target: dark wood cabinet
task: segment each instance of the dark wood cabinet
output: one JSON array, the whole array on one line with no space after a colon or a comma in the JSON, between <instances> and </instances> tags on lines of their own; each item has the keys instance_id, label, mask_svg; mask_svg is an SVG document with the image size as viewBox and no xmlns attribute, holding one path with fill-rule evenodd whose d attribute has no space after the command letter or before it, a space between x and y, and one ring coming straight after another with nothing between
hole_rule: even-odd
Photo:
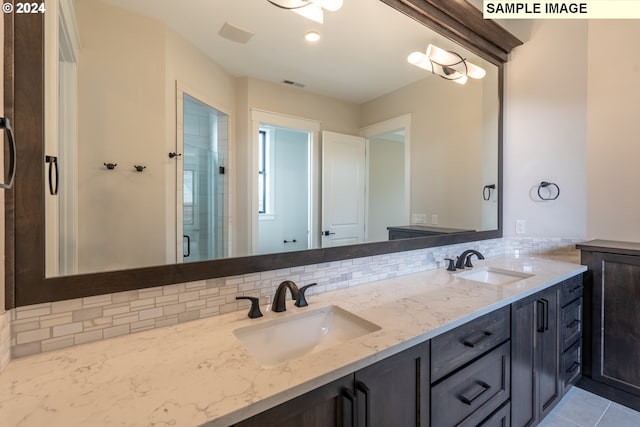
<instances>
[{"instance_id":1,"label":"dark wood cabinet","mask_svg":"<svg viewBox=\"0 0 640 427\"><path fill-rule=\"evenodd\" d=\"M585 325L585 334L589 339L585 341L585 351L590 353L589 364L584 374L589 377L579 385L640 411L640 367L638 361L640 348L640 243L601 241L592 241L578 246L581 251L581 262L590 268L585 280L585 311L589 321Z\"/></svg>"},{"instance_id":2,"label":"dark wood cabinet","mask_svg":"<svg viewBox=\"0 0 640 427\"><path fill-rule=\"evenodd\" d=\"M476 230L447 228L432 226L410 225L408 226L397 226L387 227L389 238L389 240L393 240L411 238L415 238L448 235L473 232Z\"/></svg>"},{"instance_id":3,"label":"dark wood cabinet","mask_svg":"<svg viewBox=\"0 0 640 427\"><path fill-rule=\"evenodd\" d=\"M388 358L355 372L355 390L358 410L357 425L363 427L410 426L420 426L425 427L429 425L429 341Z\"/></svg>"},{"instance_id":4,"label":"dark wood cabinet","mask_svg":"<svg viewBox=\"0 0 640 427\"><path fill-rule=\"evenodd\" d=\"M583 284L582 275L578 275L565 281L561 285L560 304L561 308L559 325L560 331L561 365L561 390L562 394L566 393L572 385L576 384L581 377L582 373L582 357L583 353L582 349L583 321Z\"/></svg>"},{"instance_id":5,"label":"dark wood cabinet","mask_svg":"<svg viewBox=\"0 0 640 427\"><path fill-rule=\"evenodd\" d=\"M480 356L510 338L510 307L504 307L465 324L432 339L431 370L431 381L436 382L446 375L470 361Z\"/></svg>"},{"instance_id":6,"label":"dark wood cabinet","mask_svg":"<svg viewBox=\"0 0 640 427\"><path fill-rule=\"evenodd\" d=\"M355 372L351 374L236 424L237 427L367 427L406 426L429 427L429 342L427 341Z\"/></svg>"},{"instance_id":7,"label":"dark wood cabinet","mask_svg":"<svg viewBox=\"0 0 640 427\"><path fill-rule=\"evenodd\" d=\"M517 302L512 305L512 358L511 425L515 427L536 425L555 406L561 396L560 359L561 350L558 329L558 317L560 285L557 285Z\"/></svg>"},{"instance_id":8,"label":"dark wood cabinet","mask_svg":"<svg viewBox=\"0 0 640 427\"><path fill-rule=\"evenodd\" d=\"M356 398L353 392L353 375L348 375L268 410L236 424L237 427L267 427L271 426L286 427L316 427L323 426L350 427L355 426L356 410Z\"/></svg>"},{"instance_id":9,"label":"dark wood cabinet","mask_svg":"<svg viewBox=\"0 0 640 427\"><path fill-rule=\"evenodd\" d=\"M508 400L510 395L510 344L508 341L486 354L479 359L457 371L436 384L432 385L432 420L431 425L435 427L464 426L477 426Z\"/></svg>"},{"instance_id":10,"label":"dark wood cabinet","mask_svg":"<svg viewBox=\"0 0 640 427\"><path fill-rule=\"evenodd\" d=\"M510 406L510 402L508 402L500 408L481 423L478 427L511 427Z\"/></svg>"}]
</instances>

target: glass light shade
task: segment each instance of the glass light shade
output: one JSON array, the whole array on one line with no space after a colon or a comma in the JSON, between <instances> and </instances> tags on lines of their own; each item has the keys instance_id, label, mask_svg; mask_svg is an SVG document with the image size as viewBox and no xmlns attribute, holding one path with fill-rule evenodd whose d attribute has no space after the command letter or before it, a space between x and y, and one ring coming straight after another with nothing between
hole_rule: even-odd
<instances>
[{"instance_id":1,"label":"glass light shade","mask_svg":"<svg viewBox=\"0 0 640 427\"><path fill-rule=\"evenodd\" d=\"M324 23L323 22L323 12L322 7L315 3L311 3L306 6L296 9L292 9L292 11L304 17L320 24Z\"/></svg>"},{"instance_id":2,"label":"glass light shade","mask_svg":"<svg viewBox=\"0 0 640 427\"><path fill-rule=\"evenodd\" d=\"M316 4L320 6L322 8L328 11L333 12L339 10L343 5L343 0L311 0L311 2Z\"/></svg>"},{"instance_id":3,"label":"glass light shade","mask_svg":"<svg viewBox=\"0 0 640 427\"><path fill-rule=\"evenodd\" d=\"M441 65L450 66L453 68L452 64L460 63L461 58L458 56L447 51L432 44L429 44L426 51L426 56L432 61L437 63Z\"/></svg>"},{"instance_id":4,"label":"glass light shade","mask_svg":"<svg viewBox=\"0 0 640 427\"><path fill-rule=\"evenodd\" d=\"M486 71L482 68L467 61L466 60L467 68L467 75L472 78L477 79L481 79L485 77L486 73Z\"/></svg>"},{"instance_id":5,"label":"glass light shade","mask_svg":"<svg viewBox=\"0 0 640 427\"><path fill-rule=\"evenodd\" d=\"M486 71L482 68L465 60L462 64L463 59L460 57L431 44L427 47L426 55L430 60L439 64L444 65L470 77L476 79L481 79L486 75Z\"/></svg>"},{"instance_id":6,"label":"glass light shade","mask_svg":"<svg viewBox=\"0 0 640 427\"><path fill-rule=\"evenodd\" d=\"M411 64L431 72L433 72L432 65L427 56L421 52L417 51L412 53L407 57L407 61Z\"/></svg>"}]
</instances>

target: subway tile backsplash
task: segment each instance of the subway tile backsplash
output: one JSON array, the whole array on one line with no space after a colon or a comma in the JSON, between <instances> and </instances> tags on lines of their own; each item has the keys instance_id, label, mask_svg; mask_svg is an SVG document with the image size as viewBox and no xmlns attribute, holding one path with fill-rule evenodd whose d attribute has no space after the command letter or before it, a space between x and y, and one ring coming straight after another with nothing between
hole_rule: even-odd
<instances>
[{"instance_id":1,"label":"subway tile backsplash","mask_svg":"<svg viewBox=\"0 0 640 427\"><path fill-rule=\"evenodd\" d=\"M293 280L300 285L315 283L319 285L309 290L310 295L440 267L445 257L452 257L471 247L479 250L488 257L509 253L570 255L574 253L574 245L582 240L553 238L504 238L354 259L275 270L230 277L191 282L16 308L0 317L0 369L8 363L10 357L15 358L166 326L248 308L248 303L234 300L237 295L259 296L263 305L269 301L279 283L285 279Z\"/></svg>"}]
</instances>

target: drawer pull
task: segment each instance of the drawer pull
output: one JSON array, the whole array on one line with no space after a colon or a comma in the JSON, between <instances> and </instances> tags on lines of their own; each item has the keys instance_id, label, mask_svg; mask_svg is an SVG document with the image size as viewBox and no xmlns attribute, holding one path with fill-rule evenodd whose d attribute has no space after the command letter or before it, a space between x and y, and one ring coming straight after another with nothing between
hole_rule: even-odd
<instances>
[{"instance_id":1,"label":"drawer pull","mask_svg":"<svg viewBox=\"0 0 640 427\"><path fill-rule=\"evenodd\" d=\"M582 288L582 285L578 285L576 286L568 292L573 293L577 291Z\"/></svg>"},{"instance_id":2,"label":"drawer pull","mask_svg":"<svg viewBox=\"0 0 640 427\"><path fill-rule=\"evenodd\" d=\"M578 369L580 365L581 364L577 362L573 362L571 366L568 368L567 368L565 372L568 374L570 374L574 372Z\"/></svg>"},{"instance_id":3,"label":"drawer pull","mask_svg":"<svg viewBox=\"0 0 640 427\"><path fill-rule=\"evenodd\" d=\"M574 319L571 323L567 324L566 327L568 329L572 329L580 323L579 319Z\"/></svg>"},{"instance_id":4,"label":"drawer pull","mask_svg":"<svg viewBox=\"0 0 640 427\"><path fill-rule=\"evenodd\" d=\"M493 335L492 332L486 331L481 334L473 338L468 338L463 341L463 344L468 347L474 348L475 346L476 345Z\"/></svg>"},{"instance_id":5,"label":"drawer pull","mask_svg":"<svg viewBox=\"0 0 640 427\"><path fill-rule=\"evenodd\" d=\"M345 418L344 404L343 407L342 415L343 419L343 424L349 426L356 427L356 416L355 403L356 397L352 391L346 388L342 388L341 393L343 400L349 401L350 405L350 417L346 419Z\"/></svg>"},{"instance_id":6,"label":"drawer pull","mask_svg":"<svg viewBox=\"0 0 640 427\"><path fill-rule=\"evenodd\" d=\"M538 309L537 314L538 318L537 320L538 324L537 328L537 332L542 333L548 331L549 327L549 301L545 299L541 298L542 299L536 300L537 307Z\"/></svg>"},{"instance_id":7,"label":"drawer pull","mask_svg":"<svg viewBox=\"0 0 640 427\"><path fill-rule=\"evenodd\" d=\"M357 391L364 393L365 397L365 427L370 427L370 390L365 383L360 381L356 381L356 387Z\"/></svg>"},{"instance_id":8,"label":"drawer pull","mask_svg":"<svg viewBox=\"0 0 640 427\"><path fill-rule=\"evenodd\" d=\"M470 396L462 394L458 396L459 400L468 405L471 405L473 402L475 400L491 388L491 386L481 381L477 381L472 390L469 392Z\"/></svg>"}]
</instances>

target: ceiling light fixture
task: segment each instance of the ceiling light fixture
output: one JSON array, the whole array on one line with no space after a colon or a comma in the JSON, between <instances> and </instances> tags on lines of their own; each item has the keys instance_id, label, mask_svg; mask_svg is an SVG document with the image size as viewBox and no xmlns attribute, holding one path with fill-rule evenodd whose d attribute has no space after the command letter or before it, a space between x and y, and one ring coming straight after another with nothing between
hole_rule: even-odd
<instances>
[{"instance_id":1,"label":"ceiling light fixture","mask_svg":"<svg viewBox=\"0 0 640 427\"><path fill-rule=\"evenodd\" d=\"M309 42L316 42L320 40L320 36L319 32L315 31L311 30L313 31L308 31L305 35L305 39Z\"/></svg>"},{"instance_id":2,"label":"ceiling light fixture","mask_svg":"<svg viewBox=\"0 0 640 427\"><path fill-rule=\"evenodd\" d=\"M465 84L468 78L481 79L487 74L483 68L471 63L455 52L447 51L429 43L426 53L418 52L413 52L407 57L407 61L412 64L438 75L445 79L453 81L460 84Z\"/></svg>"},{"instance_id":3,"label":"ceiling light fixture","mask_svg":"<svg viewBox=\"0 0 640 427\"><path fill-rule=\"evenodd\" d=\"M275 6L283 9L290 10L298 14L316 22L322 24L325 10L332 12L339 10L343 4L343 0L266 0L270 3Z\"/></svg>"}]
</instances>

